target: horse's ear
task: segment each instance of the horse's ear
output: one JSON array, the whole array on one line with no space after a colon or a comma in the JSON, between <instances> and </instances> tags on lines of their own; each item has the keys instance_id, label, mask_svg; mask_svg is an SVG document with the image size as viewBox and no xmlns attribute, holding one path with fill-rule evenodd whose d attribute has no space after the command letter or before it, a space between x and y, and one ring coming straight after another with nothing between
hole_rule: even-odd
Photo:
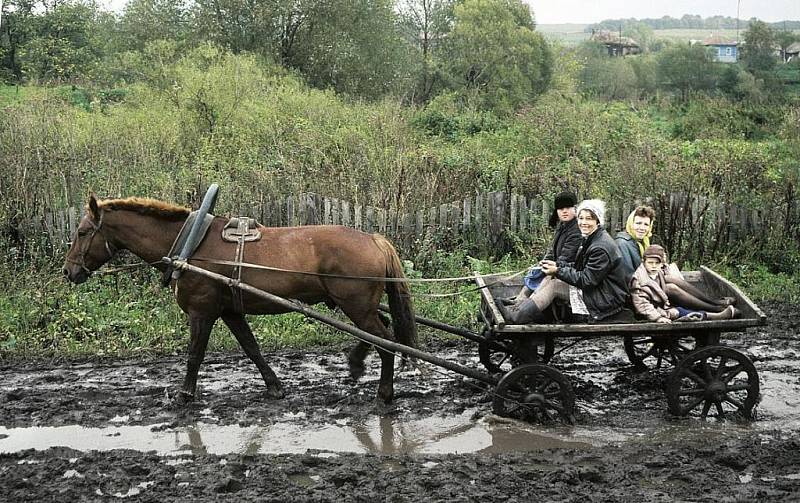
<instances>
[{"instance_id":1,"label":"horse's ear","mask_svg":"<svg viewBox=\"0 0 800 503\"><path fill-rule=\"evenodd\" d=\"M100 216L100 212L95 194L91 193L89 200L88 206L90 214L91 214L92 218L96 220Z\"/></svg>"}]
</instances>

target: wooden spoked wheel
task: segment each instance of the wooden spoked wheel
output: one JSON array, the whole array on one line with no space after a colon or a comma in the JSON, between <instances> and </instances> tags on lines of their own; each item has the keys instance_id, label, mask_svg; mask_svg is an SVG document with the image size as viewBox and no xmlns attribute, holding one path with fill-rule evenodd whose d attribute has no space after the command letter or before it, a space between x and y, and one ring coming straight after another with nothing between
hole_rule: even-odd
<instances>
[{"instance_id":1,"label":"wooden spoked wheel","mask_svg":"<svg viewBox=\"0 0 800 503\"><path fill-rule=\"evenodd\" d=\"M541 364L524 364L510 371L501 379L496 388L493 403L493 410L495 414L531 422L551 422L560 420L569 424L574 424L574 416L575 396L571 385L564 375L554 368Z\"/></svg>"},{"instance_id":2,"label":"wooden spoked wheel","mask_svg":"<svg viewBox=\"0 0 800 503\"><path fill-rule=\"evenodd\" d=\"M539 346L531 344L524 336L513 340L506 340L502 341L490 340L479 343L478 350L479 360L490 373L506 373L516 366L525 363L548 363L554 354L554 341L552 337L548 337L544 345Z\"/></svg>"},{"instance_id":3,"label":"wooden spoked wheel","mask_svg":"<svg viewBox=\"0 0 800 503\"><path fill-rule=\"evenodd\" d=\"M667 383L667 393L669 412L677 416L699 415L702 419L711 415L721 419L732 414L737 414L746 419L754 419L753 410L759 399L760 386L757 371L749 358L740 352L723 346L710 346L690 353L679 364L671 375Z\"/></svg>"},{"instance_id":4,"label":"wooden spoked wheel","mask_svg":"<svg viewBox=\"0 0 800 503\"><path fill-rule=\"evenodd\" d=\"M680 338L661 335L644 335L640 336L625 336L624 341L624 348L630 362L639 369L656 369L669 366L676 366L689 353L694 350L696 345L694 337L686 336Z\"/></svg>"}]
</instances>

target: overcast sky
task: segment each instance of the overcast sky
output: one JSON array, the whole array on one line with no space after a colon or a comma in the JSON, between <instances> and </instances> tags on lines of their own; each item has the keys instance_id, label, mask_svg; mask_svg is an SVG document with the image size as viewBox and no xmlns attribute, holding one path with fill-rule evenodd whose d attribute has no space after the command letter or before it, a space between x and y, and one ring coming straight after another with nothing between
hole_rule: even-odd
<instances>
[{"instance_id":1,"label":"overcast sky","mask_svg":"<svg viewBox=\"0 0 800 503\"><path fill-rule=\"evenodd\" d=\"M607 19L632 18L659 18L665 16L680 18L685 14L698 15L705 18L717 15L733 17L737 16L737 0L599 0L595 1L579 0L523 0L531 5L538 24L595 23ZM770 22L785 20L800 20L800 0L738 0L740 19L749 19L753 17Z\"/></svg>"},{"instance_id":2,"label":"overcast sky","mask_svg":"<svg viewBox=\"0 0 800 503\"><path fill-rule=\"evenodd\" d=\"M737 0L561 0L523 0L531 5L538 24L595 23L606 19L633 18L659 18L665 16L680 18L685 14L698 15L705 18L717 15L736 17L737 9ZM770 22L785 20L800 20L800 0L738 0L740 6L739 17L744 20L753 17ZM127 0L99 0L100 4L117 11L121 11Z\"/></svg>"}]
</instances>

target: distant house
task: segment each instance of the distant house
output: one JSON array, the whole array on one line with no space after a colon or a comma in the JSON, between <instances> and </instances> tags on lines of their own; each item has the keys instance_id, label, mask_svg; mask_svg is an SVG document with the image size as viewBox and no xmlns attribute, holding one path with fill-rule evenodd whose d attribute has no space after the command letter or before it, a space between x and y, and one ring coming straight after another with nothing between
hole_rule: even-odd
<instances>
[{"instance_id":1,"label":"distant house","mask_svg":"<svg viewBox=\"0 0 800 503\"><path fill-rule=\"evenodd\" d=\"M712 35L702 41L702 45L713 48L715 51L715 60L726 63L735 63L738 59L738 43L720 36L714 36Z\"/></svg>"},{"instance_id":2,"label":"distant house","mask_svg":"<svg viewBox=\"0 0 800 503\"><path fill-rule=\"evenodd\" d=\"M591 40L606 46L609 56L623 56L640 53L641 49L638 43L630 37L622 37L617 33L605 30L592 30Z\"/></svg>"},{"instance_id":3,"label":"distant house","mask_svg":"<svg viewBox=\"0 0 800 503\"><path fill-rule=\"evenodd\" d=\"M784 54L784 62L788 63L789 62L800 58L800 42L794 42L785 49Z\"/></svg>"}]
</instances>

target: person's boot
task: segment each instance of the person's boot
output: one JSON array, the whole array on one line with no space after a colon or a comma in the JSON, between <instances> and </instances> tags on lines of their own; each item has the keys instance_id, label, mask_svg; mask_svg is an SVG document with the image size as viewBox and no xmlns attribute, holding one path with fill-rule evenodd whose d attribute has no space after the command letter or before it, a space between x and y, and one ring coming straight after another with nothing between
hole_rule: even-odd
<instances>
[{"instance_id":1,"label":"person's boot","mask_svg":"<svg viewBox=\"0 0 800 503\"><path fill-rule=\"evenodd\" d=\"M521 325L531 323L538 323L546 321L544 315L532 299L528 298L513 307L498 306L507 324Z\"/></svg>"},{"instance_id":2,"label":"person's boot","mask_svg":"<svg viewBox=\"0 0 800 503\"><path fill-rule=\"evenodd\" d=\"M728 306L727 308L722 311L718 313L707 313L705 319L708 320L721 320L732 319L738 317L740 313L739 310L732 306Z\"/></svg>"},{"instance_id":3,"label":"person's boot","mask_svg":"<svg viewBox=\"0 0 800 503\"><path fill-rule=\"evenodd\" d=\"M508 306L515 305L520 303L530 296L534 292L526 286L523 286L519 293L513 297L501 298L500 301L504 306Z\"/></svg>"}]
</instances>

